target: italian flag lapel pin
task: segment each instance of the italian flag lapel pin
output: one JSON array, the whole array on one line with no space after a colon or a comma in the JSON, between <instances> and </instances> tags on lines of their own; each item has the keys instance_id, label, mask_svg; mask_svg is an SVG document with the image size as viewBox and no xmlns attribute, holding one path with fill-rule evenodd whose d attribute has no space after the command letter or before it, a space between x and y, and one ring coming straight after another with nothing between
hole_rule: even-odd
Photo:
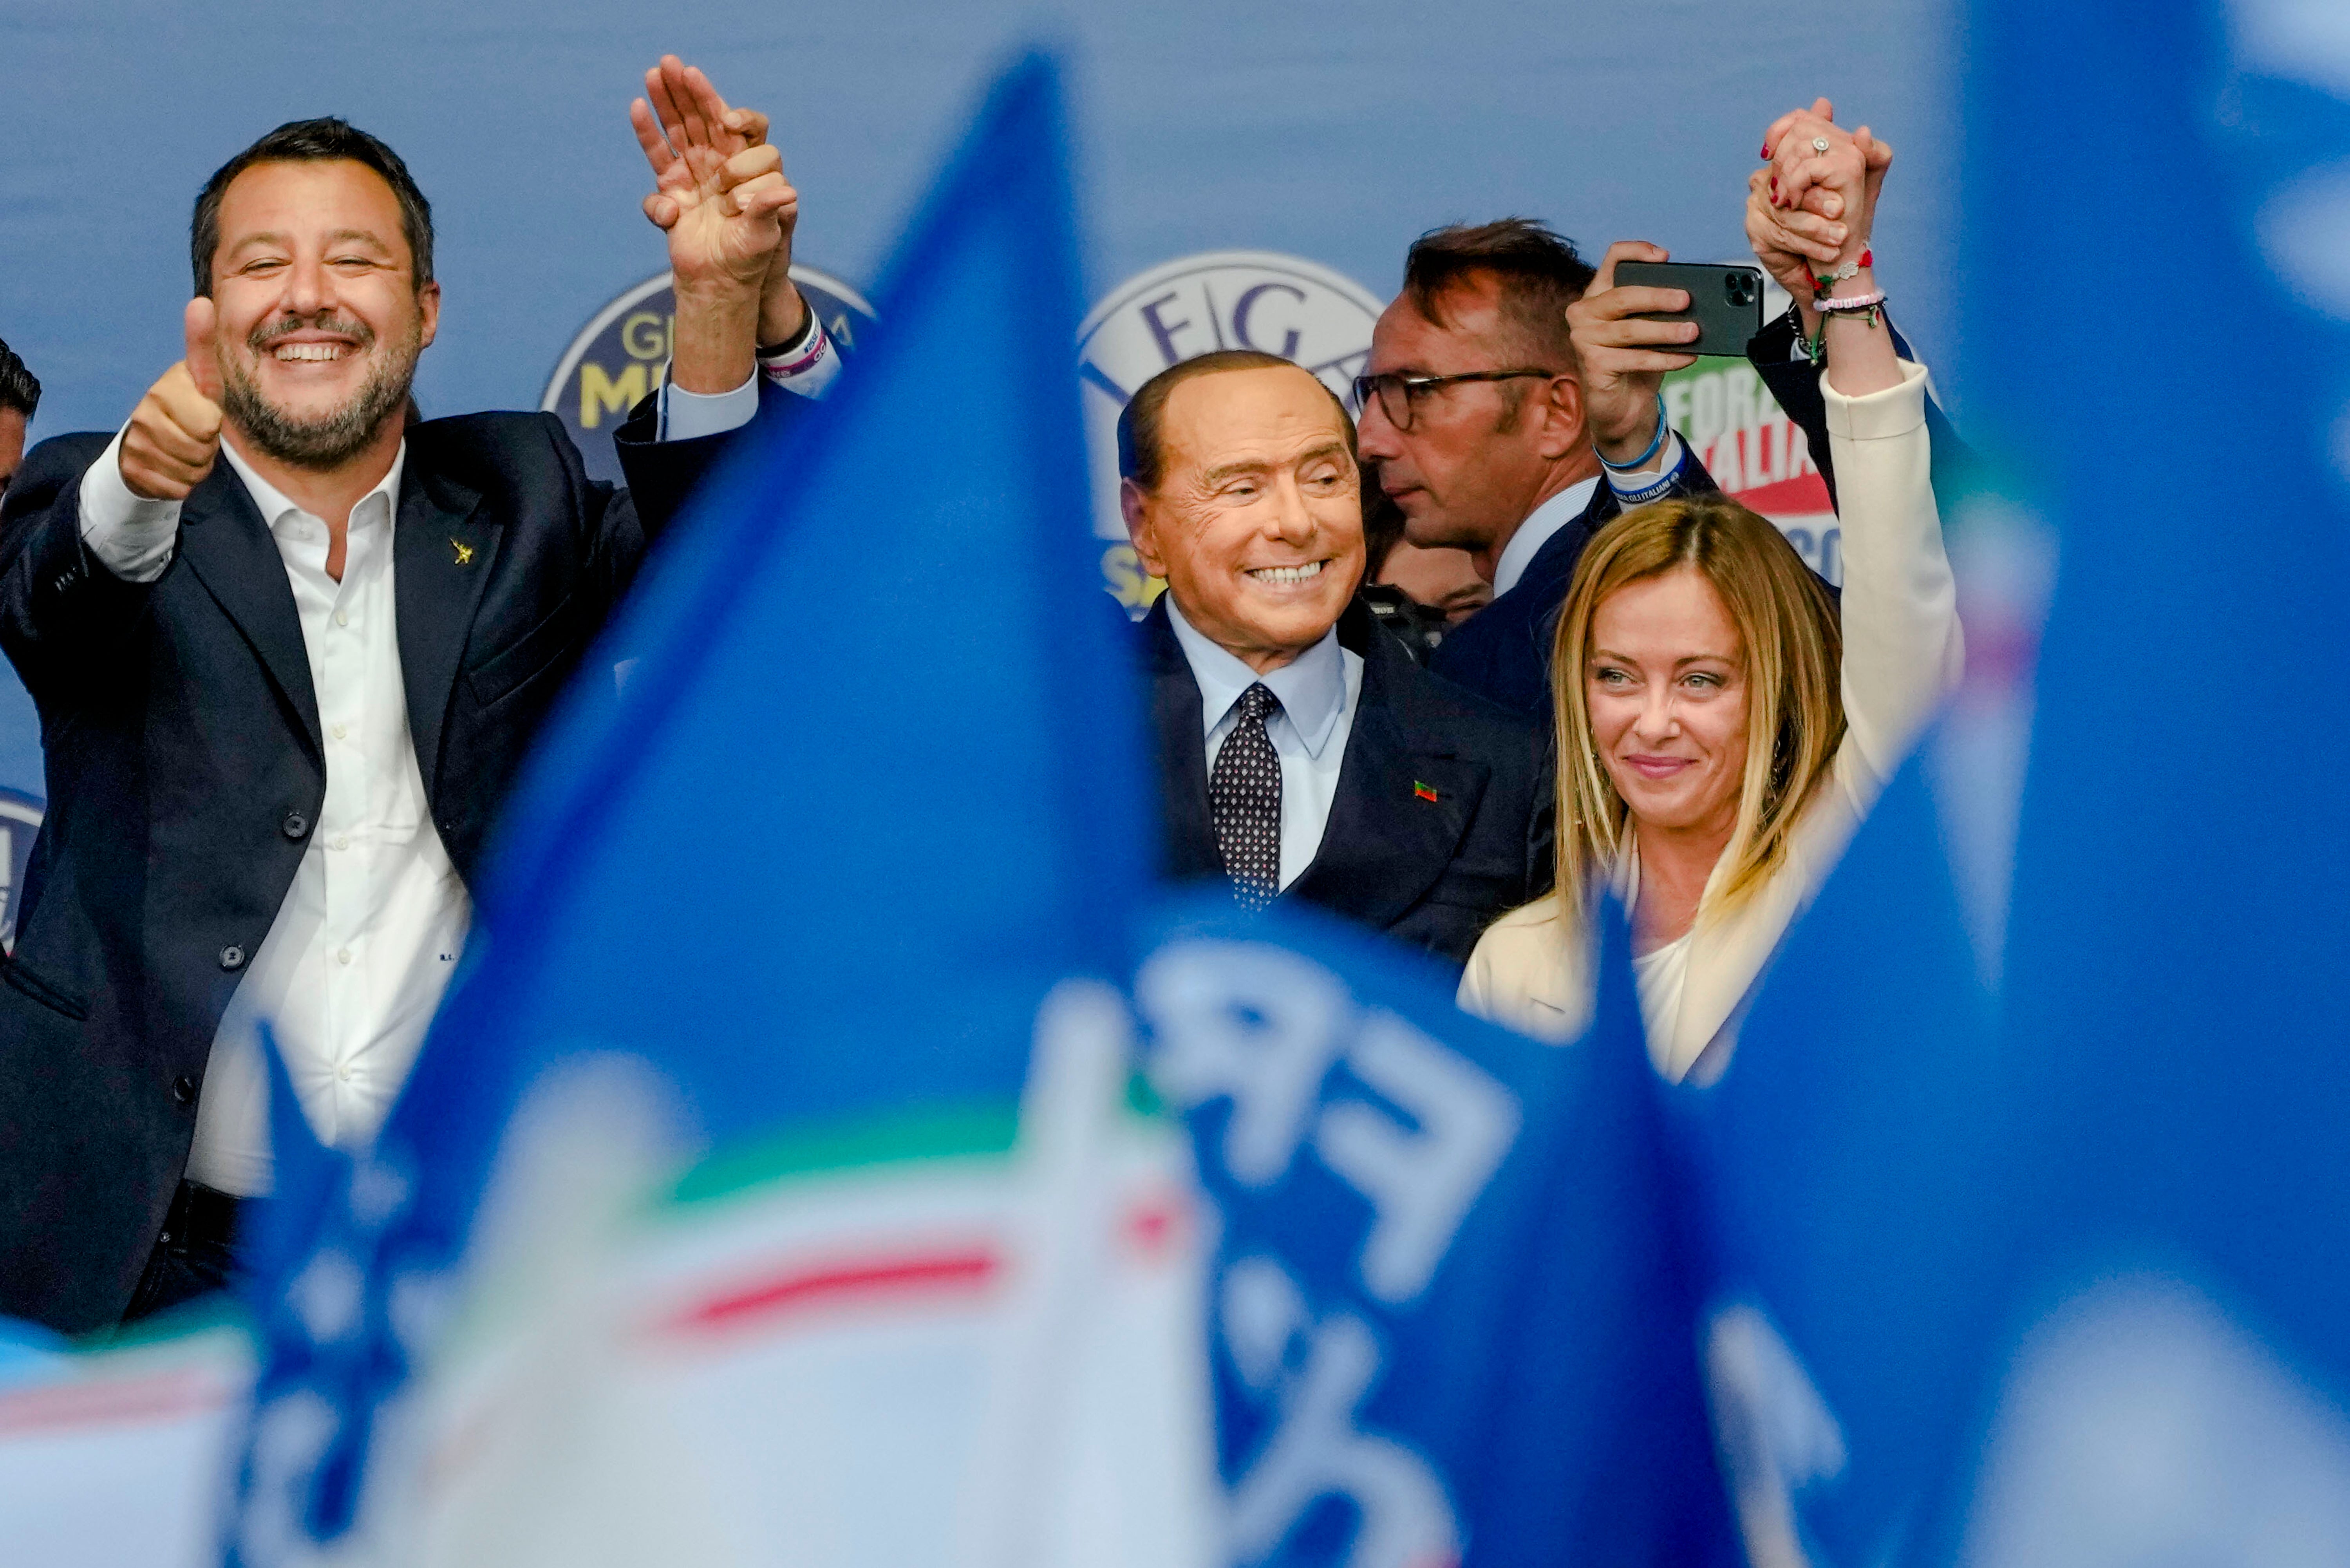
<instances>
[{"instance_id":1,"label":"italian flag lapel pin","mask_svg":"<svg viewBox=\"0 0 2350 1568\"><path fill-rule=\"evenodd\" d=\"M1435 788L1423 782L1415 780L1413 785L1413 794L1416 798L1432 803L1439 800L1439 793Z\"/></svg>"}]
</instances>

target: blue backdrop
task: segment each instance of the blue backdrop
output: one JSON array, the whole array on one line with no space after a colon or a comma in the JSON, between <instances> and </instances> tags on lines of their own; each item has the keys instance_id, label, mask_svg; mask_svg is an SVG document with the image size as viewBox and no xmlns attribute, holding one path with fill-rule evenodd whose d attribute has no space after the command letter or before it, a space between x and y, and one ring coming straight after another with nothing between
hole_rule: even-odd
<instances>
[{"instance_id":1,"label":"blue backdrop","mask_svg":"<svg viewBox=\"0 0 2350 1568\"><path fill-rule=\"evenodd\" d=\"M0 332L45 381L35 437L115 424L179 350L188 205L204 176L253 137L288 118L339 112L398 146L435 203L445 305L442 338L424 358L418 394L428 413L536 405L563 349L604 304L661 268L663 253L638 211L647 175L624 117L646 65L667 48L705 66L732 98L769 109L803 202L798 258L863 286L997 61L1023 36L1054 36L1070 47L1088 299L1145 267L1226 247L1285 252L1326 265L1387 297L1409 239L1432 224L1519 212L1546 216L1595 251L1614 236L1650 237L1690 257L1742 254L1739 211L1759 131L1778 111L1824 91L1897 145L1901 160L1878 244L1908 330L1929 357L1949 356L1955 312L1935 290L1950 273L1955 149L1943 0L1886 0L1821 17L1715 0L1655 0L1634 5L1462 0L1438 9L1403 0L1279 6L1221 0L1142 7L950 0L623 5L606 0L427 0L372 8L7 0L0 7L7 71L0 96ZM0 787L42 788L31 705L0 674ZM941 387L942 410L970 389Z\"/></svg>"}]
</instances>

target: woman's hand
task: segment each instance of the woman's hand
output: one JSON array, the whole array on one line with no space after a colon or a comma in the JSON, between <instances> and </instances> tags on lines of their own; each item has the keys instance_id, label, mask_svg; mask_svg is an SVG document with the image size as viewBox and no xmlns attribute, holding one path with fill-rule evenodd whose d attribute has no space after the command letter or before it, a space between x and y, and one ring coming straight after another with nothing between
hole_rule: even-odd
<instances>
[{"instance_id":1,"label":"woman's hand","mask_svg":"<svg viewBox=\"0 0 2350 1568\"><path fill-rule=\"evenodd\" d=\"M1782 117L1766 132L1762 149L1769 165L1750 182L1751 192L1766 197L1758 214L1756 202L1750 198L1749 234L1760 254L1765 242L1783 254L1802 255L1831 273L1856 260L1871 242L1877 201L1893 158L1892 147L1875 139L1866 126L1849 133L1835 124L1831 102L1823 97L1809 110L1796 110ZM1758 235L1757 215L1768 217ZM1835 249L1833 256L1818 254L1831 244Z\"/></svg>"},{"instance_id":2,"label":"woman's hand","mask_svg":"<svg viewBox=\"0 0 2350 1568\"><path fill-rule=\"evenodd\" d=\"M1785 115L1766 132L1762 151L1771 166L1762 175L1769 203L1761 238L1789 255L1799 255L1816 267L1814 285L1827 279L1814 305L1877 296L1870 249L1876 207L1892 150L1875 140L1866 126L1847 133L1833 122L1831 105L1823 98L1810 109ZM1899 385L1901 373L1881 308L1821 312L1805 308L1807 333L1820 316L1828 361L1827 384L1843 396L1859 397ZM1823 227L1805 236L1806 218L1823 219ZM1833 258L1815 254L1834 244ZM1750 234L1757 226L1750 200Z\"/></svg>"}]
</instances>

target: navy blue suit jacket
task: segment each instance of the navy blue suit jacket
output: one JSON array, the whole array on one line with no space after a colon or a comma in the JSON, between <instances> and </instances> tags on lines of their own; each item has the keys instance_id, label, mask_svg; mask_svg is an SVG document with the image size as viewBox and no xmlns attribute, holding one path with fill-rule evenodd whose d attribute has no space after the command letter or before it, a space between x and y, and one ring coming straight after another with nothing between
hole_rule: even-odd
<instances>
[{"instance_id":1,"label":"navy blue suit jacket","mask_svg":"<svg viewBox=\"0 0 2350 1568\"><path fill-rule=\"evenodd\" d=\"M1363 680L1330 814L1316 857L1280 897L1310 902L1437 957L1458 971L1492 919L1547 892L1555 877L1555 801L1545 741L1534 725L1424 670L1357 599L1336 624L1340 642L1364 659ZM1201 691L1172 628L1163 597L1139 628L1155 734L1163 824L1162 870L1177 883L1226 878L1210 813Z\"/></svg>"},{"instance_id":2,"label":"navy blue suit jacket","mask_svg":"<svg viewBox=\"0 0 2350 1568\"><path fill-rule=\"evenodd\" d=\"M32 849L14 954L0 960L0 1312L73 1333L119 1322L149 1257L186 1161L213 1036L248 956L259 950L292 883L325 794L326 763L304 635L282 557L247 490L224 461L185 500L172 563L151 584L119 580L83 546L78 512L80 477L111 439L104 431L43 441L0 505L0 639L42 716L49 811ZM657 444L643 406L619 436L628 491L589 478L562 423L547 413L490 413L427 421L411 428L393 531L398 643L414 751L438 835L460 876L474 885L493 824L536 732L629 587L649 547L693 484L737 437ZM801 400L768 389L758 423L787 421Z\"/></svg>"},{"instance_id":3,"label":"navy blue suit jacket","mask_svg":"<svg viewBox=\"0 0 2350 1568\"><path fill-rule=\"evenodd\" d=\"M1445 637L1430 659L1430 670L1502 706L1547 724L1551 709L1549 667L1554 629L1582 552L1593 535L1623 511L1619 499L1603 477L1583 512L1546 541L1515 585ZM1711 492L1717 487L1692 451L1687 453L1669 494L1675 496Z\"/></svg>"}]
</instances>

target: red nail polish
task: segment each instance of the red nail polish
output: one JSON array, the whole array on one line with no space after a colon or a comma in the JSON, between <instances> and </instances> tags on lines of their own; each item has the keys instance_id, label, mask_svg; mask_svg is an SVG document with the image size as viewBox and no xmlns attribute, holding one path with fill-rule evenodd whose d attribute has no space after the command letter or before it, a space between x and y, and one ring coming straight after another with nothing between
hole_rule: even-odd
<instances>
[{"instance_id":1,"label":"red nail polish","mask_svg":"<svg viewBox=\"0 0 2350 1568\"><path fill-rule=\"evenodd\" d=\"M1771 156L1771 150L1766 142L1762 148L1759 156L1765 161L1769 160Z\"/></svg>"}]
</instances>

